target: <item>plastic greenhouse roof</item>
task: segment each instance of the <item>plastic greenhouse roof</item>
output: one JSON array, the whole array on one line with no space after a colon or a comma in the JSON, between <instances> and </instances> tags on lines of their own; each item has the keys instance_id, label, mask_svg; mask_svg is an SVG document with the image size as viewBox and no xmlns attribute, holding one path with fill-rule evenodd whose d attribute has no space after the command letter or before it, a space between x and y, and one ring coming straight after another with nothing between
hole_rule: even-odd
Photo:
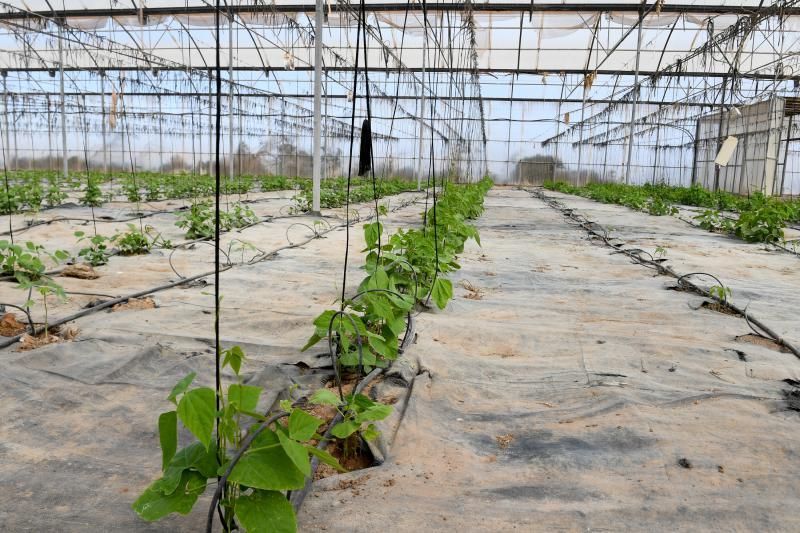
<instances>
[{"instance_id":1,"label":"plastic greenhouse roof","mask_svg":"<svg viewBox=\"0 0 800 533\"><path fill-rule=\"evenodd\" d=\"M468 15L462 2L429 4L427 56L420 3L414 3L409 11L402 2L367 2L370 32L368 65L376 69L415 70L430 69L536 73L582 72L603 74L633 72L637 69L638 1L624 0L612 3L580 2L538 4L525 1L476 4ZM60 15L66 15L64 68L73 69L172 69L213 67L214 63L213 1L149 0L146 7L96 0L49 1ZM800 16L794 7L781 21L779 17L691 62L679 63L690 52L758 9L758 0L734 1L714 0L664 4L660 10L650 4L642 25L638 70L645 75L677 63L686 74L727 74L734 60L740 73L793 75L800 71L797 62L800 45ZM233 33L229 36L227 16L223 21L222 67L243 70L300 70L313 68L313 21L308 11L314 4L278 0L274 2L234 2ZM47 70L59 65L57 32L47 0L0 1L0 69ZM357 4L327 1L328 21L323 39L325 67L346 70L355 64ZM445 48L445 41L453 47L451 55L436 52ZM470 21L474 21L474 45L470 44ZM474 48L478 58L474 63L469 52ZM227 53L229 41L234 43L232 55Z\"/></svg>"}]
</instances>

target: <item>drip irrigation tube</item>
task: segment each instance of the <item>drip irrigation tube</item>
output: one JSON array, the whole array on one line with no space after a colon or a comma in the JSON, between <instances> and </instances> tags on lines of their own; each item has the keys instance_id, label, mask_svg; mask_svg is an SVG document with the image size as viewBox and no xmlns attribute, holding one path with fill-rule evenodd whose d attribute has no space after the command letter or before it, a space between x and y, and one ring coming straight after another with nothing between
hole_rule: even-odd
<instances>
[{"instance_id":1,"label":"drip irrigation tube","mask_svg":"<svg viewBox=\"0 0 800 533\"><path fill-rule=\"evenodd\" d=\"M600 224L589 219L551 197L547 196L539 190L522 189L542 201L551 208L560 212L570 220L575 222L589 234L602 240L605 245L627 256L637 263L656 270L660 274L675 278L678 284L682 285L703 296L711 299L745 319L749 326L755 325L762 331L764 336L787 349L800 359L800 350L787 340L783 338L763 322L749 314L746 310L712 294L707 290L687 280L688 276L705 273L678 274L671 267L663 265L658 261L645 258L641 256L641 250L637 248L630 249L622 248L622 244L612 243L607 230Z\"/></svg>"},{"instance_id":2,"label":"drip irrigation tube","mask_svg":"<svg viewBox=\"0 0 800 533\"><path fill-rule=\"evenodd\" d=\"M55 327L88 315L134 298L138 298L186 284L215 274L215 270L183 278L168 283L103 302L93 307L85 309L73 314L54 321L47 326L50 328ZM294 244L282 246L265 253L244 264L251 265L271 258L281 251L299 247L309 243L319 237L313 236L308 239ZM18 342L22 334L0 341L0 350ZM348 224L345 223L333 226L328 231L320 232L320 236L339 228L357 223L353 221ZM396 206L392 211L396 211L414 202L413 201ZM220 272L226 271L234 267L232 266L220 267ZM36 328L34 335L44 330Z\"/></svg>"}]
</instances>

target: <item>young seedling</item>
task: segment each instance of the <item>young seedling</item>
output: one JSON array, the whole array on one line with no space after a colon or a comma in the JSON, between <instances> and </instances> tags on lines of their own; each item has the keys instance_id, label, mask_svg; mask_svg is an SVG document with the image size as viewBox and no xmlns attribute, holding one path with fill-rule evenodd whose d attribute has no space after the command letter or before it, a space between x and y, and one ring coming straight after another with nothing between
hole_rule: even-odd
<instances>
[{"instance_id":1,"label":"young seedling","mask_svg":"<svg viewBox=\"0 0 800 533\"><path fill-rule=\"evenodd\" d=\"M77 231L73 234L78 238L78 243L88 241L89 245L79 251L78 256L82 258L92 266L100 266L106 264L111 254L108 245L113 239L98 234L88 238L83 231Z\"/></svg>"},{"instance_id":2,"label":"young seedling","mask_svg":"<svg viewBox=\"0 0 800 533\"><path fill-rule=\"evenodd\" d=\"M720 285L716 285L709 288L709 294L715 299L723 303L727 303L727 299L732 296L732 291L730 288Z\"/></svg>"}]
</instances>

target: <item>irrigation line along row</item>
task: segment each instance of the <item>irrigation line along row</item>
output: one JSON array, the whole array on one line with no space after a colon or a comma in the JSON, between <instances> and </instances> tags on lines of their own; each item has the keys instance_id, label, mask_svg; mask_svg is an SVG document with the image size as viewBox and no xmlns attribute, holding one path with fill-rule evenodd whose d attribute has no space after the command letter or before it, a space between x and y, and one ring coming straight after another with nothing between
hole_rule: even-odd
<instances>
[{"instance_id":1,"label":"irrigation line along row","mask_svg":"<svg viewBox=\"0 0 800 533\"><path fill-rule=\"evenodd\" d=\"M659 261L642 257L642 250L637 248L623 248L621 244L612 243L606 228L569 208L555 199L546 195L539 190L533 190L523 189L569 219L575 222L589 234L602 240L604 244L619 253L624 254L637 263L656 270L660 274L675 278L679 285L712 300L745 319L749 327L759 336L768 338L800 358L800 350L790 342L779 335L765 323L749 314L746 309L741 308L730 302L725 298L720 298L694 283L686 279L689 276L700 274L716 277L705 273L678 274L671 267L663 265ZM754 325L761 331L755 330Z\"/></svg>"},{"instance_id":2,"label":"irrigation line along row","mask_svg":"<svg viewBox=\"0 0 800 533\"><path fill-rule=\"evenodd\" d=\"M57 327L77 319L124 302L166 290L198 280L215 274L216 270L194 275L168 283L103 302L93 307L85 309L63 318L54 321L48 324L48 328ZM270 259L280 252L286 250L301 247L337 229L347 226L348 228L354 224L373 219L374 215L349 222L335 225L328 230L322 231L303 241L282 246L265 253L257 259L241 264L249 266ZM0 349L13 345L24 335L20 334L0 342ZM394 212L414 203L421 197L417 197L407 203L401 203L390 211ZM219 268L219 272L224 272L238 265L230 265ZM44 331L44 326L35 330L36 336Z\"/></svg>"}]
</instances>

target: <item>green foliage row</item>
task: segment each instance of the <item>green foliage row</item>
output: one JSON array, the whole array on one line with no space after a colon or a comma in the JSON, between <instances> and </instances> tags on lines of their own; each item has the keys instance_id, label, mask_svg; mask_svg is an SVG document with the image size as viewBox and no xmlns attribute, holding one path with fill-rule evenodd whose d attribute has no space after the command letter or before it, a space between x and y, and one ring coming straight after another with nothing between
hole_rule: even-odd
<instances>
[{"instance_id":1,"label":"green foliage row","mask_svg":"<svg viewBox=\"0 0 800 533\"><path fill-rule=\"evenodd\" d=\"M361 203L391 195L417 190L415 182L397 178L381 178L376 180L374 184L370 179L358 178L351 180L350 195L350 203ZM344 206L347 200L347 178L330 178L323 181L320 191L320 207L325 208L332 208ZM304 212L311 209L312 201L311 182L301 184L302 190L294 198L295 205L294 212Z\"/></svg>"},{"instance_id":2,"label":"green foliage row","mask_svg":"<svg viewBox=\"0 0 800 533\"><path fill-rule=\"evenodd\" d=\"M67 190L81 193L80 200L82 204L96 207L120 194L129 202L153 201L169 199L202 198L213 195L215 190L215 178L209 175L169 174L145 171L133 173L119 171L108 174L96 171L72 173L66 180L60 175L60 171L42 170L17 170L8 172L8 187L0 186L0 214L5 214L39 210L44 206L51 207L60 206L67 197ZM245 194L249 192L297 189L301 191L297 200L311 199L311 179L271 175L244 175L231 178L226 176L221 177L221 194ZM336 207L344 203L343 196L347 178L324 178L322 188L322 207ZM415 189L411 182L395 178L378 181L378 197ZM373 198L371 181L357 177L353 182L352 198L355 203ZM104 193L100 186L105 183L113 184Z\"/></svg>"},{"instance_id":3,"label":"green foliage row","mask_svg":"<svg viewBox=\"0 0 800 533\"><path fill-rule=\"evenodd\" d=\"M800 221L800 200L786 200L766 196L758 192L748 197L739 197L726 192L710 192L697 185L689 187L674 187L663 184L629 185L617 183L593 183L578 187L562 182L544 182L544 187L548 189L589 198L605 203L619 204L655 215L677 214L676 204L707 208L695 218L701 227L710 231L731 233L748 242L776 243L784 239L784 227L789 223ZM722 211L738 212L738 217L732 218L725 216Z\"/></svg>"},{"instance_id":4,"label":"green foliage row","mask_svg":"<svg viewBox=\"0 0 800 533\"><path fill-rule=\"evenodd\" d=\"M493 183L486 178L479 183L466 185L447 184L434 209L428 209L424 216L425 227L418 229L399 230L387 237L380 221L364 225L364 235L366 243L364 268L367 274L358 287L357 295L344 301L344 311L326 310L314 320L315 330L302 350L308 349L324 339L330 339L336 346L339 364L348 367L357 367L360 363L368 370L373 367L384 367L397 357L401 336L406 328L406 316L417 303L425 303L430 297L439 309L444 309L453 295L452 283L445 276L461 267L455 260L469 238L480 242L478 232L468 221L476 218L482 213L484 196Z\"/></svg>"},{"instance_id":5,"label":"green foliage row","mask_svg":"<svg viewBox=\"0 0 800 533\"><path fill-rule=\"evenodd\" d=\"M190 206L188 210L179 213L176 226L186 230L186 237L192 239L213 237L215 233L215 211L211 202L199 202ZM256 223L259 219L251 208L241 203L235 203L226 211L220 210L220 230L227 231L236 228L241 228Z\"/></svg>"}]
</instances>

